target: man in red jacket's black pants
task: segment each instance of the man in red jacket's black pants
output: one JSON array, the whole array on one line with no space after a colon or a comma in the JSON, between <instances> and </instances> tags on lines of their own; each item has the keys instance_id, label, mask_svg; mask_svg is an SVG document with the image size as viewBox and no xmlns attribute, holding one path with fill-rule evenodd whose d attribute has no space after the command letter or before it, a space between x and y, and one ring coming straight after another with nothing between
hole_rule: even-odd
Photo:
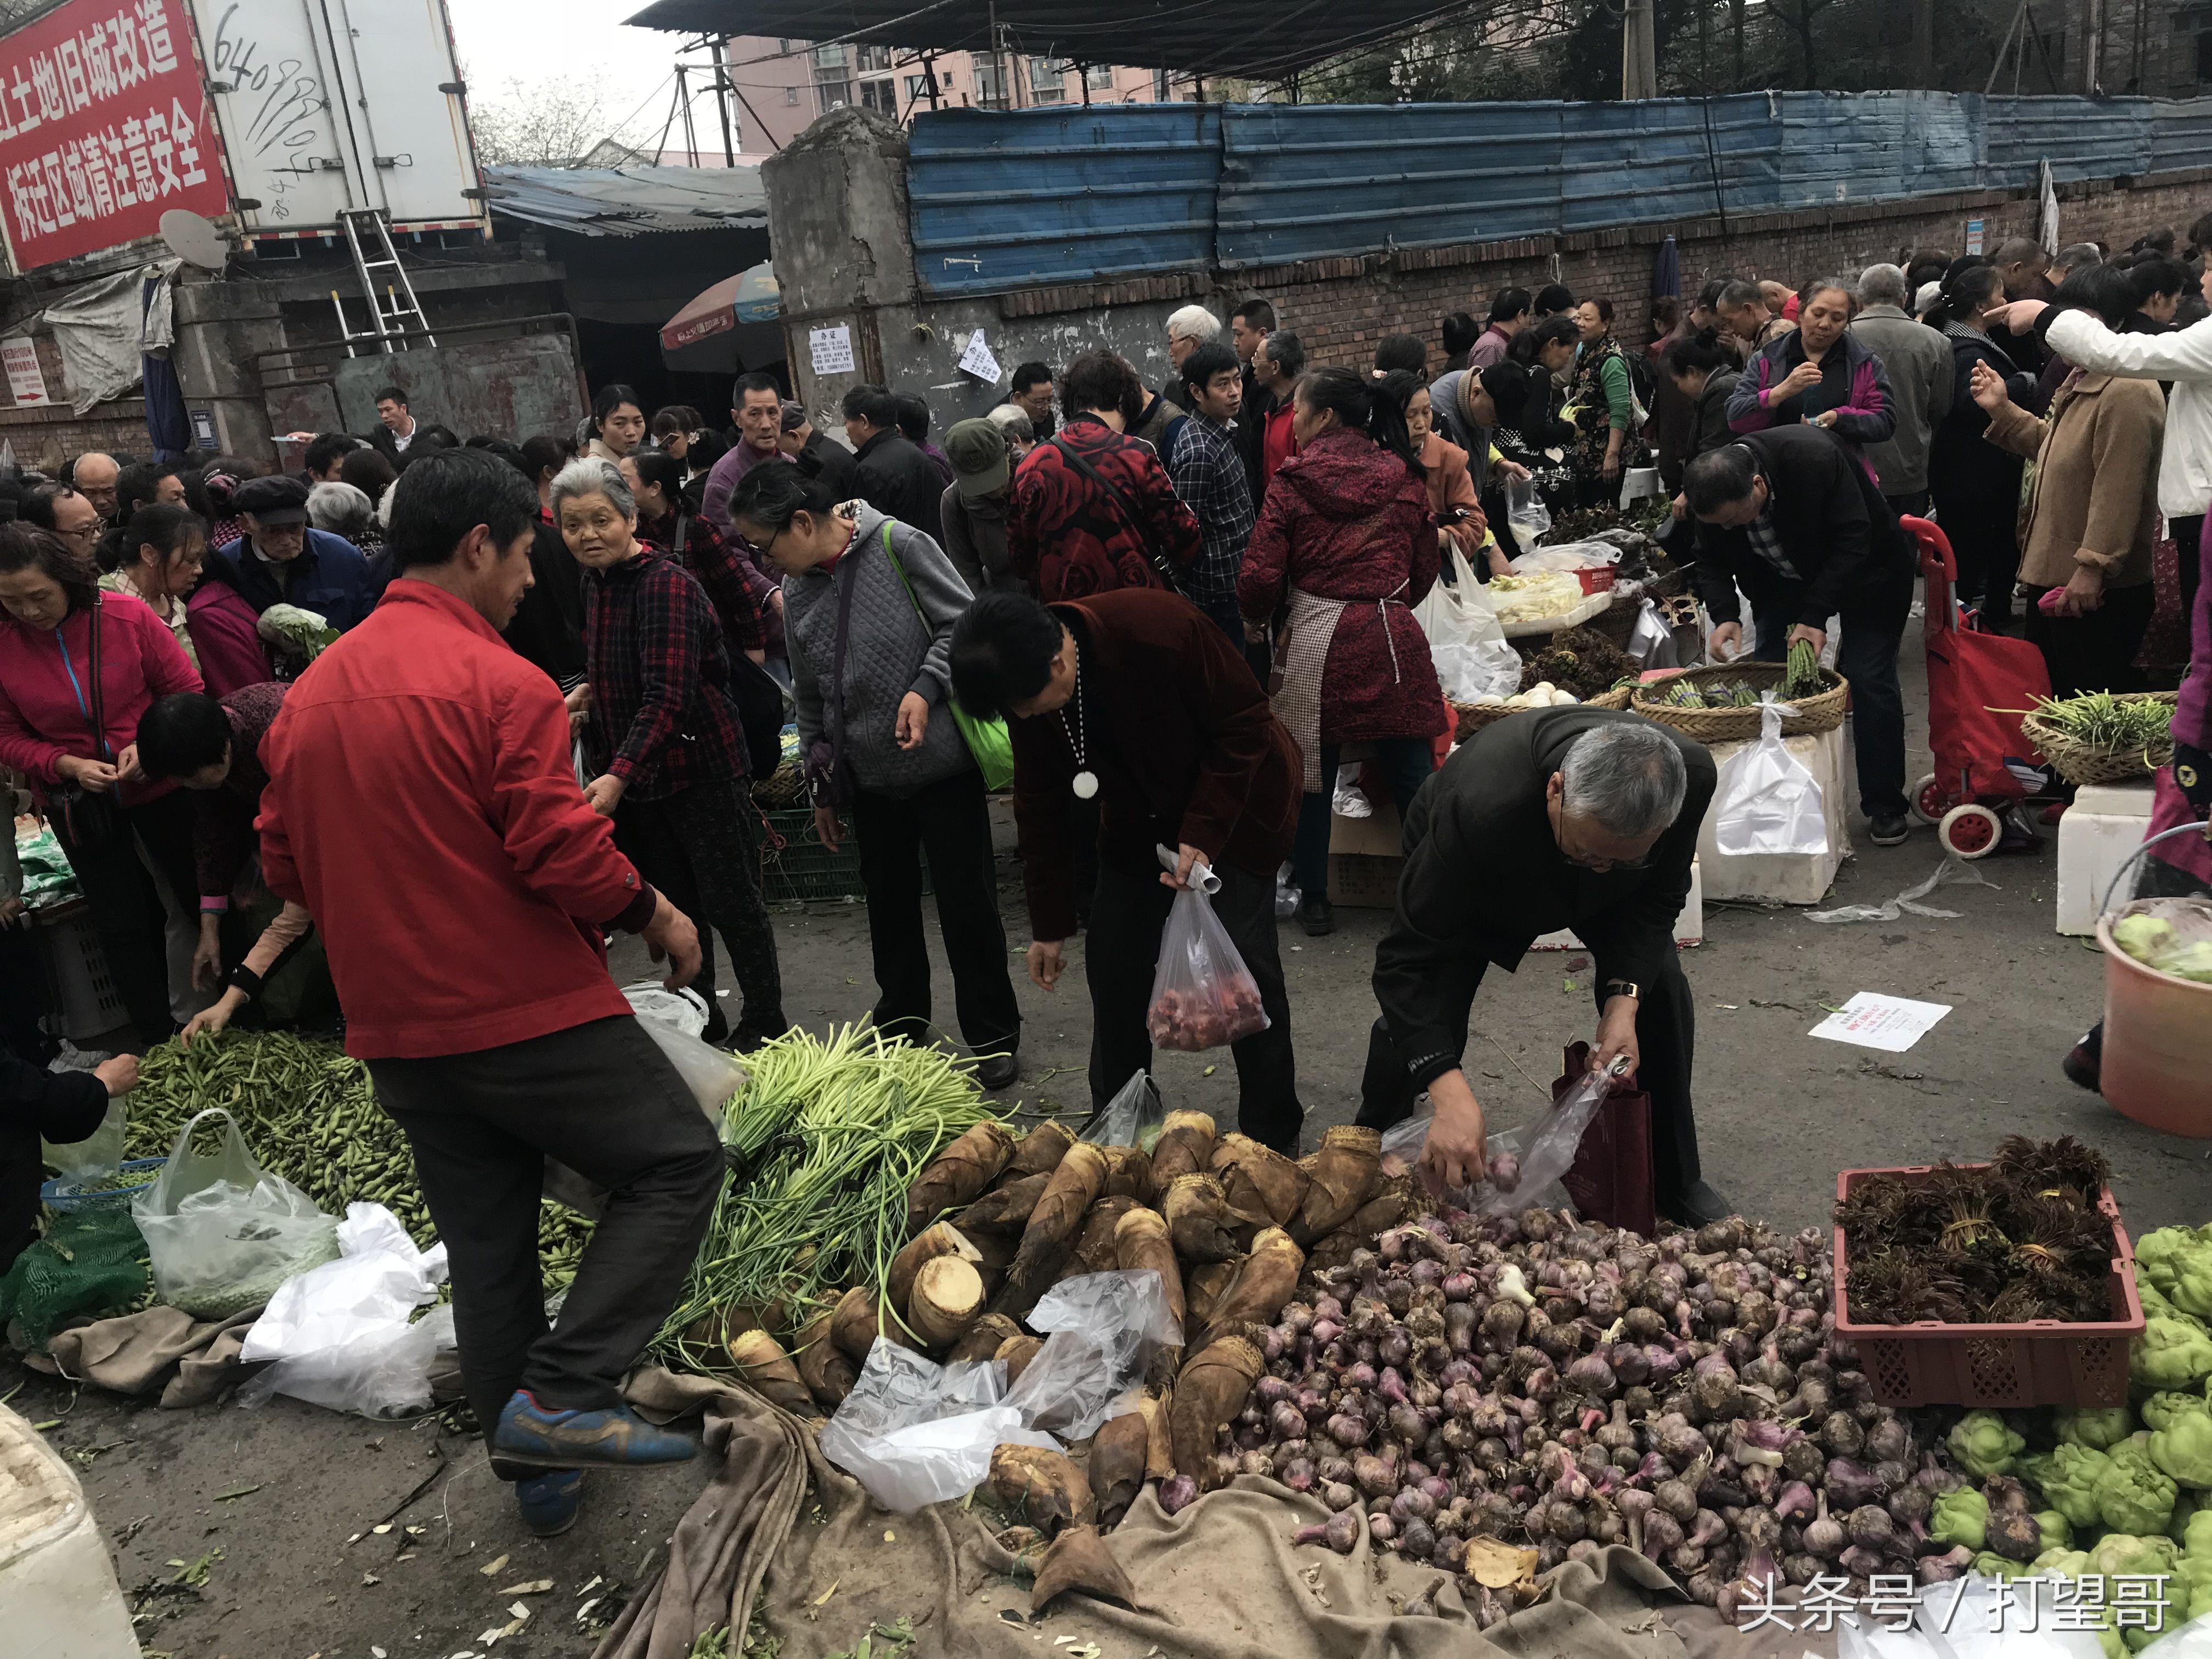
<instances>
[{"instance_id":1,"label":"man in red jacket's black pants","mask_svg":"<svg viewBox=\"0 0 2212 1659\"><path fill-rule=\"evenodd\" d=\"M622 1402L619 1379L672 1310L720 1192L725 1170L717 1133L605 970L604 931L634 930L673 960L672 987L696 972L701 955L693 924L641 879L576 786L566 710L555 684L498 636L529 586L538 503L527 479L486 453L453 449L410 465L393 496L388 540L398 572L374 612L301 676L261 747L270 778L258 823L267 884L314 916L348 1021L347 1049L367 1062L381 1105L407 1132L433 1218L449 1251L463 1378L500 1475L514 1481L525 1521L544 1534L574 1522L582 1464L633 1465L689 1458L693 1443L645 1423ZM610 1194L556 1322L547 1329L536 1240L544 1162L550 1156Z\"/></svg>"}]
</instances>

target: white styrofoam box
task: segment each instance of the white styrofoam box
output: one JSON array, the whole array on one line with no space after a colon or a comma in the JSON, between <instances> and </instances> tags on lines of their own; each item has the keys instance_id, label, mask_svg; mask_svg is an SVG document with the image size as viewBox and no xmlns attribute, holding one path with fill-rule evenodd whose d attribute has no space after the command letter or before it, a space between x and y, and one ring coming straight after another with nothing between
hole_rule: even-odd
<instances>
[{"instance_id":1,"label":"white styrofoam box","mask_svg":"<svg viewBox=\"0 0 2212 1659\"><path fill-rule=\"evenodd\" d=\"M2153 781L2147 778L2138 782L2080 787L2071 805L2059 819L2056 930L2061 935L2093 935L2108 889L2124 865L2140 848L2153 813Z\"/></svg>"},{"instance_id":2,"label":"white styrofoam box","mask_svg":"<svg viewBox=\"0 0 2212 1659\"><path fill-rule=\"evenodd\" d=\"M1824 898L1842 861L1850 850L1846 829L1849 805L1844 731L1841 726L1820 734L1786 738L1783 740L1793 757L1807 767L1821 789L1828 841L1828 852L1820 855L1728 855L1718 851L1715 829L1718 793L1699 830L1698 859L1703 867L1705 897L1714 901L1744 900L1770 903L1814 904ZM1716 766L1724 769L1728 759L1754 739L1708 745Z\"/></svg>"},{"instance_id":3,"label":"white styrofoam box","mask_svg":"<svg viewBox=\"0 0 2212 1659\"><path fill-rule=\"evenodd\" d=\"M1703 895L1700 861L1693 858L1690 875L1690 884L1685 902L1677 917L1674 931L1675 943L1681 946L1694 946L1703 944ZM1561 930L1539 937L1530 948L1540 951L1569 951L1586 948L1571 930Z\"/></svg>"},{"instance_id":4,"label":"white styrofoam box","mask_svg":"<svg viewBox=\"0 0 2212 1659\"><path fill-rule=\"evenodd\" d=\"M4 1650L14 1659L135 1659L140 1650L104 1540L75 1474L22 1417L0 1405L0 1609L5 1610L9 1638Z\"/></svg>"}]
</instances>

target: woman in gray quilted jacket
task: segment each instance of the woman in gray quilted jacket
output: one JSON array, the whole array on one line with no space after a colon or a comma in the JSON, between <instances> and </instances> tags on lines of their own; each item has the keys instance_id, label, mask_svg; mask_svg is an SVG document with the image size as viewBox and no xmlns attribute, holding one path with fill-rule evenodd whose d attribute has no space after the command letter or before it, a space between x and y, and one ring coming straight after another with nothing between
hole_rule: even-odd
<instances>
[{"instance_id":1,"label":"woman in gray quilted jacket","mask_svg":"<svg viewBox=\"0 0 2212 1659\"><path fill-rule=\"evenodd\" d=\"M933 538L860 501L836 502L822 480L784 462L748 471L730 499L731 526L762 560L782 574L787 641L796 689L798 734L803 756L835 750L830 778L814 777L817 834L834 851L844 833L840 807L849 806L866 892L878 999L872 1016L884 1032L921 1042L930 1039L931 975L921 917L922 855L933 884L963 1038L979 1058L978 1081L993 1089L1015 1082L1020 1020L1009 973L983 779L951 714L947 662L951 627L972 599L969 590Z\"/></svg>"}]
</instances>

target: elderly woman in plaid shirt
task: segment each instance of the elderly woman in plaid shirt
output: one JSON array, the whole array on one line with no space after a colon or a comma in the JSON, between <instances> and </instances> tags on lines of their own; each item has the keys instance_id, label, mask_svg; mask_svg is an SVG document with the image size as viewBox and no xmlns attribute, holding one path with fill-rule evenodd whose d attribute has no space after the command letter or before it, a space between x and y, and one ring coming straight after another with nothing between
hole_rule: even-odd
<instances>
[{"instance_id":1,"label":"elderly woman in plaid shirt","mask_svg":"<svg viewBox=\"0 0 2212 1659\"><path fill-rule=\"evenodd\" d=\"M778 959L760 882L759 818L748 794L746 745L729 685L732 647L758 657L763 643L760 613L738 585L728 585L722 601L738 614L720 616L698 581L670 556L636 539L637 502L615 464L589 458L569 464L552 480L550 506L569 550L586 568L584 635L589 690L571 702L589 710L595 777L585 791L589 804L614 820L617 843L652 883L701 923L702 969L694 983L710 1011L705 1039L720 1043L732 1034L714 991L714 964L709 927L720 933L744 1000L733 1046L747 1049L786 1030Z\"/></svg>"}]
</instances>

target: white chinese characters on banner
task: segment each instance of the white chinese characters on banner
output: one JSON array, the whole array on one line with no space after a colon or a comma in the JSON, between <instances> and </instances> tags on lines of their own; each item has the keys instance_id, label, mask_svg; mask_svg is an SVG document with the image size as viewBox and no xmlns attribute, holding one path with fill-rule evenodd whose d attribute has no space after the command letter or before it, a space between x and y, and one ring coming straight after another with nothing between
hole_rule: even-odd
<instances>
[{"instance_id":1,"label":"white chinese characters on banner","mask_svg":"<svg viewBox=\"0 0 2212 1659\"><path fill-rule=\"evenodd\" d=\"M37 355L35 342L31 336L15 336L0 341L0 368L4 368L12 406L21 408L47 404L51 402Z\"/></svg>"},{"instance_id":2,"label":"white chinese characters on banner","mask_svg":"<svg viewBox=\"0 0 2212 1659\"><path fill-rule=\"evenodd\" d=\"M228 193L207 125L204 97L179 0L73 0L0 40L0 204L18 264L27 269L152 234L162 210L179 206L212 214L228 210Z\"/></svg>"}]
</instances>

